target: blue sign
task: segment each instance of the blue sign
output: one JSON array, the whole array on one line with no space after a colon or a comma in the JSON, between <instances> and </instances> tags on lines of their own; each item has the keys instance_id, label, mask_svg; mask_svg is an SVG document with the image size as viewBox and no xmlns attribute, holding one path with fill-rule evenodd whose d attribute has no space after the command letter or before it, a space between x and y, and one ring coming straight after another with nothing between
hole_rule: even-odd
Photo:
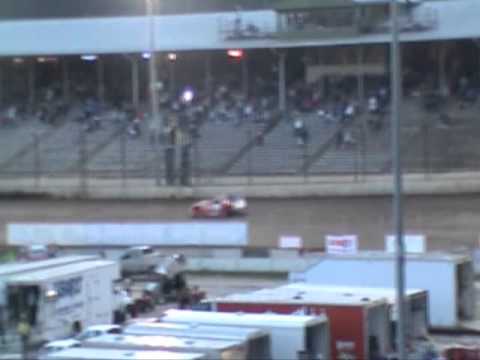
<instances>
[{"instance_id":1,"label":"blue sign","mask_svg":"<svg viewBox=\"0 0 480 360\"><path fill-rule=\"evenodd\" d=\"M57 293L58 298L68 297L72 297L80 293L82 288L82 277L76 277L66 280L62 280L54 283L54 288Z\"/></svg>"}]
</instances>

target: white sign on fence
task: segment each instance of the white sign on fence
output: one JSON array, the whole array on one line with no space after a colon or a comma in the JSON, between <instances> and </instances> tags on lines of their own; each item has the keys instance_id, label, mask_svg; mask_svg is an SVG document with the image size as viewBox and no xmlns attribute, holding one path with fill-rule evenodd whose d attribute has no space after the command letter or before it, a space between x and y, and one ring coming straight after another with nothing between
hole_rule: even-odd
<instances>
[{"instance_id":1,"label":"white sign on fence","mask_svg":"<svg viewBox=\"0 0 480 360\"><path fill-rule=\"evenodd\" d=\"M405 252L410 253L422 253L426 252L426 239L425 235L421 234L405 234L403 238L404 242ZM393 253L395 252L396 246L395 242L397 237L394 235L386 235L385 240L385 248L386 252Z\"/></svg>"},{"instance_id":2,"label":"white sign on fence","mask_svg":"<svg viewBox=\"0 0 480 360\"><path fill-rule=\"evenodd\" d=\"M352 254L358 251L358 235L327 235L326 238L325 248L327 253L332 254Z\"/></svg>"},{"instance_id":3,"label":"white sign on fence","mask_svg":"<svg viewBox=\"0 0 480 360\"><path fill-rule=\"evenodd\" d=\"M279 241L279 248L288 249L299 249L303 248L303 241L301 237L297 236L280 236Z\"/></svg>"},{"instance_id":4,"label":"white sign on fence","mask_svg":"<svg viewBox=\"0 0 480 360\"><path fill-rule=\"evenodd\" d=\"M243 222L206 222L166 223L146 223L124 224L107 223L85 224L79 223L71 224L47 224L23 223L7 224L7 241L8 245L51 244L62 246L133 246L137 245L170 246L248 246L248 224Z\"/></svg>"}]
</instances>

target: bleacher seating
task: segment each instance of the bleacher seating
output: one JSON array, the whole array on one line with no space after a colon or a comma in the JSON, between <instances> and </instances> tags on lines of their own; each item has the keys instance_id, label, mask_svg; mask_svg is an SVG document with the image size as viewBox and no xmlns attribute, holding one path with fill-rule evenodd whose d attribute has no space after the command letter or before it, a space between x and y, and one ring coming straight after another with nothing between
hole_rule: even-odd
<instances>
[{"instance_id":1,"label":"bleacher seating","mask_svg":"<svg viewBox=\"0 0 480 360\"><path fill-rule=\"evenodd\" d=\"M324 118L313 114L311 115L303 116L305 125L309 133L309 137L308 146L299 145L293 134L293 122L291 118L281 121L273 131L265 137L263 145L256 146L239 161L233 167L228 173L234 175L250 174L259 175L292 174L297 173L304 163L306 156L330 137L336 127L335 124L327 122Z\"/></svg>"},{"instance_id":2,"label":"bleacher seating","mask_svg":"<svg viewBox=\"0 0 480 360\"><path fill-rule=\"evenodd\" d=\"M293 133L293 118L283 118L264 138L263 145L246 146L255 138L258 124L236 124L231 121L205 121L200 128L200 137L192 148L193 174L206 177L213 176L269 175L302 175L306 160L310 160L307 169L309 174L385 173L390 171L390 131L388 113L381 131L375 131L364 125L364 118L358 117L350 128L357 145L338 147L332 139L339 125L338 121L329 121L317 114L302 115L309 134L308 146L299 145ZM417 100L407 99L402 116L402 152L405 171L411 172L424 171L427 166L430 171L446 171L479 168L480 163L475 160L479 153L476 145L480 129L475 118L476 107L459 110L454 106L449 112L452 119L450 124L444 124L439 119L439 113L424 111ZM51 126L34 119L20 120L16 126L0 128L0 175L32 174L36 171L49 176L78 174L82 170L79 162L82 143L82 125L73 119L78 117L79 108L73 108L59 125ZM163 172L165 154L150 142L147 123L142 125L142 135L136 139L122 134L123 122L109 118L102 120L102 129L85 134L83 145L87 156L89 176L102 176L119 177L122 172L122 141L125 141L125 172L128 176L153 177L159 169ZM34 147L33 134L37 134L39 140L38 147ZM325 144L329 145L316 157L312 156ZM422 124L427 124L429 129L422 128Z\"/></svg>"}]
</instances>

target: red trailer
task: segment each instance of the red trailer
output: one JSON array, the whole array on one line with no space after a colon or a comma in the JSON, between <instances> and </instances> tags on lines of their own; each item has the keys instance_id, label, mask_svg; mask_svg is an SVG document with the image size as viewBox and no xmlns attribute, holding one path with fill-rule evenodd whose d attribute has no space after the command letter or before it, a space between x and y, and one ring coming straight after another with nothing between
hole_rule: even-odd
<instances>
[{"instance_id":1,"label":"red trailer","mask_svg":"<svg viewBox=\"0 0 480 360\"><path fill-rule=\"evenodd\" d=\"M331 345L330 352L332 359L344 358L360 360L367 359L375 354L384 356L389 352L390 312L386 299L378 297L374 298L356 295L352 293L312 292L284 287L273 289L267 289L245 294L231 295L220 299L207 300L215 311L257 313L271 312L281 314L303 313L308 314L326 314L329 320Z\"/></svg>"}]
</instances>

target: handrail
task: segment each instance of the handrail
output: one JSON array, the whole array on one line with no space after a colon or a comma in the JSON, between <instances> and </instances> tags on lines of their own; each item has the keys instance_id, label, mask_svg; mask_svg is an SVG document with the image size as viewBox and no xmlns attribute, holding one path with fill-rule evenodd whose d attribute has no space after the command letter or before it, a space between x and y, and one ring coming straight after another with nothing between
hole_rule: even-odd
<instances>
[{"instance_id":1,"label":"handrail","mask_svg":"<svg viewBox=\"0 0 480 360\"><path fill-rule=\"evenodd\" d=\"M340 124L337 128L326 141L321 144L320 145L317 150L312 153L301 167L297 171L297 173L304 173L308 171L314 163L324 156L326 152L330 149L330 147L335 141L339 133L346 129L352 127L356 120L350 121L352 122Z\"/></svg>"},{"instance_id":2,"label":"handrail","mask_svg":"<svg viewBox=\"0 0 480 360\"><path fill-rule=\"evenodd\" d=\"M214 173L220 174L224 174L231 170L237 162L239 162L252 148L256 146L257 140L255 137L253 137L238 150L236 154L234 154L231 158L226 160L222 165L220 165ZM277 114L274 118L274 120L270 121L266 127L263 132L263 136L265 136L272 132L280 122L282 118L281 114Z\"/></svg>"}]
</instances>

